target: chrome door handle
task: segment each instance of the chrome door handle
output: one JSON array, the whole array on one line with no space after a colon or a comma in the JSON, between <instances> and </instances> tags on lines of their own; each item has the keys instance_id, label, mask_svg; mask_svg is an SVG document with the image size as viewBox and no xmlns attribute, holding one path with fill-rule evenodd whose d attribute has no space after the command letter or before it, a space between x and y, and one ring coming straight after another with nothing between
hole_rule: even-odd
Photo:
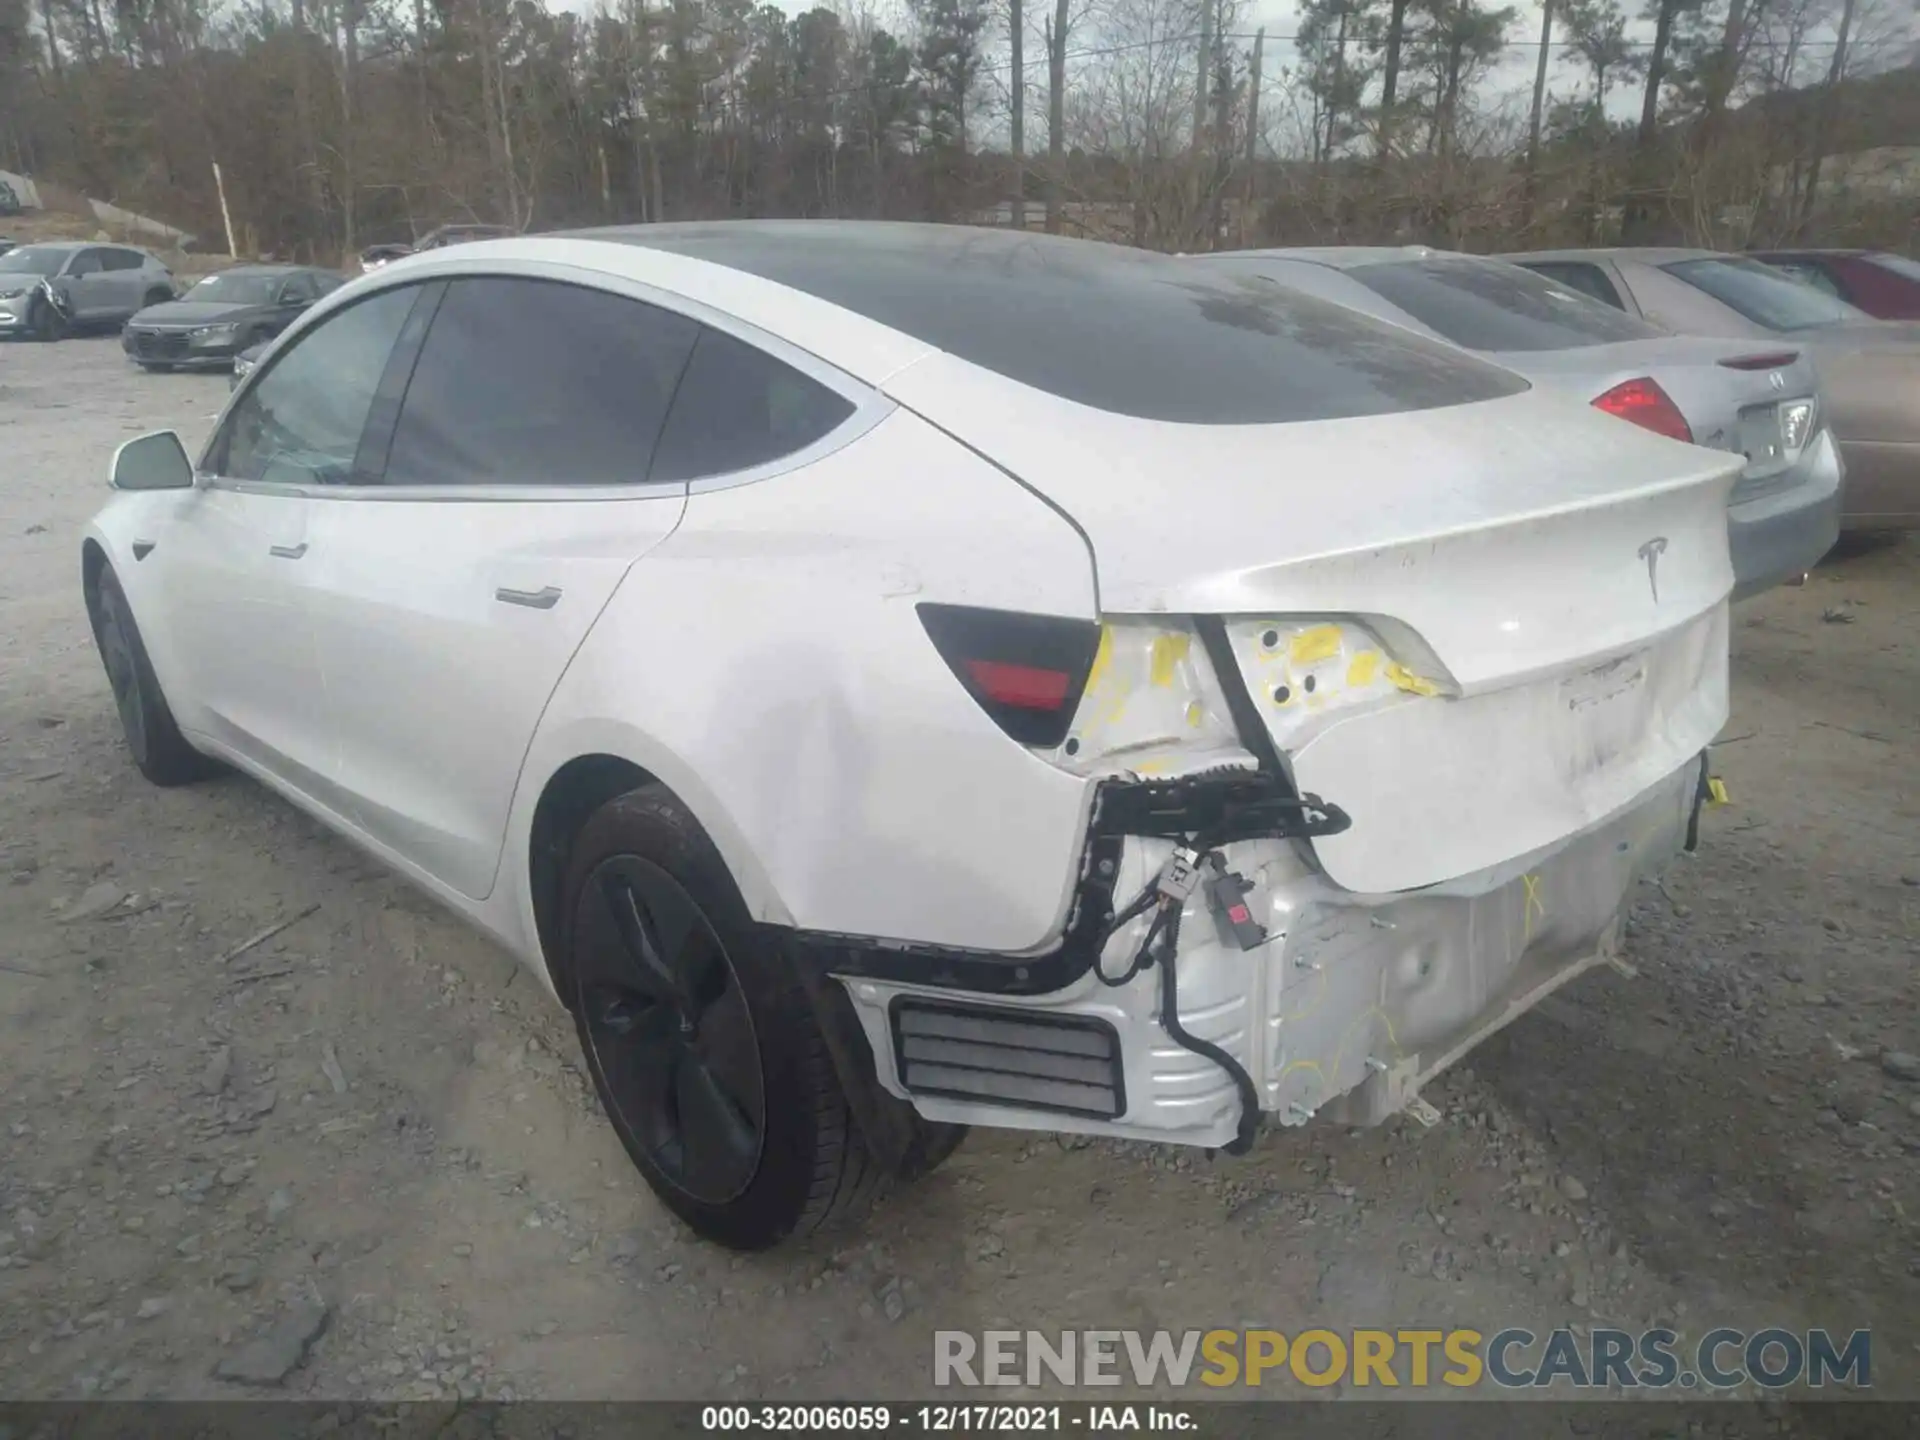
<instances>
[{"instance_id":1,"label":"chrome door handle","mask_svg":"<svg viewBox=\"0 0 1920 1440\"><path fill-rule=\"evenodd\" d=\"M308 548L307 542L302 542L298 545L290 546L274 545L270 547L270 554L277 558L298 559L305 555Z\"/></svg>"},{"instance_id":2,"label":"chrome door handle","mask_svg":"<svg viewBox=\"0 0 1920 1440\"><path fill-rule=\"evenodd\" d=\"M528 591L502 587L496 589L495 598L501 602L537 609L551 609L561 597L562 591L554 586L547 586L537 591Z\"/></svg>"}]
</instances>

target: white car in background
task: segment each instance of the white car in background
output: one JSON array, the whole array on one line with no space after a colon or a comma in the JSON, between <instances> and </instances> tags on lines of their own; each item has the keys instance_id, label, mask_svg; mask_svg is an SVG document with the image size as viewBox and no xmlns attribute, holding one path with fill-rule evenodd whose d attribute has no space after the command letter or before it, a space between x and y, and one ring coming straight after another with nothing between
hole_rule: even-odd
<instances>
[{"instance_id":1,"label":"white car in background","mask_svg":"<svg viewBox=\"0 0 1920 1440\"><path fill-rule=\"evenodd\" d=\"M253 775L408 876L518 954L570 1007L604 1108L645 1179L701 1234L742 1249L772 1245L943 1159L972 1123L1246 1149L1261 1120L1375 1122L1403 1109L1435 1073L1550 990L1618 952L1630 889L1694 838L1710 743L1727 716L1728 493L1741 461L1648 433L1442 344L1286 288L1120 247L978 229L805 222L662 226L478 243L398 261L324 299L268 348L193 463L168 431L120 447L111 499L84 538L85 597L134 759L152 781L179 784L223 762Z\"/></svg>"}]
</instances>

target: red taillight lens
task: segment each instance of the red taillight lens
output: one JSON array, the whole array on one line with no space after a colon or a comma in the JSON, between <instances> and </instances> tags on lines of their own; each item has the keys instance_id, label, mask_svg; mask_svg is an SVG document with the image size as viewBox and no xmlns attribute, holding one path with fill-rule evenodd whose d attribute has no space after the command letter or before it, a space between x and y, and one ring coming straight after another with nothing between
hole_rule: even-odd
<instances>
[{"instance_id":1,"label":"red taillight lens","mask_svg":"<svg viewBox=\"0 0 1920 1440\"><path fill-rule=\"evenodd\" d=\"M936 649L970 695L1010 737L1025 745L1052 748L1066 738L1099 645L1100 627L1096 622L967 607L921 603L917 611Z\"/></svg>"},{"instance_id":2,"label":"red taillight lens","mask_svg":"<svg viewBox=\"0 0 1920 1440\"><path fill-rule=\"evenodd\" d=\"M1688 443L1693 441L1691 430L1682 413L1663 389L1649 377L1624 382L1596 398L1592 403L1597 408L1659 434Z\"/></svg>"}]
</instances>

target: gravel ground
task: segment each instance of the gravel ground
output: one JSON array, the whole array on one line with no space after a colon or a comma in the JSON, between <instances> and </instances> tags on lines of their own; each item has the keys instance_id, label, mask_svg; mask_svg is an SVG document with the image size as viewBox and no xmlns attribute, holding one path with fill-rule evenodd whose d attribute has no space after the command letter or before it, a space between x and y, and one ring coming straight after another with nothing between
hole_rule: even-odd
<instances>
[{"instance_id":1,"label":"gravel ground","mask_svg":"<svg viewBox=\"0 0 1920 1440\"><path fill-rule=\"evenodd\" d=\"M79 599L77 537L116 441L167 424L198 442L225 393L224 378L132 372L110 338L0 348L0 1286L0 1393L14 1398L293 1395L332 1397L816 1398L930 1394L932 1329L1526 1325L1873 1327L1875 1392L1914 1396L1920 1263L1913 1215L1920 1120L1915 961L1920 954L1918 543L1865 548L1737 613L1733 717L1718 763L1734 802L1707 815L1702 853L1641 894L1628 947L1637 977L1603 971L1554 998L1429 1092L1444 1123L1270 1135L1242 1161L1162 1148L976 1133L953 1162L850 1237L747 1260L698 1244L643 1189L589 1099L564 1016L505 956L256 785L234 778L172 793L146 787L128 763ZM233 959L236 946L295 915L302 918Z\"/></svg>"}]
</instances>

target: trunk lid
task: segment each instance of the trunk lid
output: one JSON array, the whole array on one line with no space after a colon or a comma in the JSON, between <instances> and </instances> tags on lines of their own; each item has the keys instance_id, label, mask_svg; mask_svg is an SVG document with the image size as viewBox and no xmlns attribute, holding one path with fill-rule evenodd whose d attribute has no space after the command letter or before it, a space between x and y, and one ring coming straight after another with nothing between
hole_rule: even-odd
<instances>
[{"instance_id":1,"label":"trunk lid","mask_svg":"<svg viewBox=\"0 0 1920 1440\"><path fill-rule=\"evenodd\" d=\"M1783 422L1783 407L1817 397L1819 388L1813 361L1806 348L1789 343L1746 342L1704 337L1663 337L1573 349L1490 356L1539 384L1589 402L1624 382L1643 377L1652 379L1672 399L1686 419L1698 445L1740 455L1746 463L1732 498L1736 503L1779 491L1803 477L1794 467L1813 431L1806 431L1800 446L1790 446Z\"/></svg>"},{"instance_id":2,"label":"trunk lid","mask_svg":"<svg viewBox=\"0 0 1920 1440\"><path fill-rule=\"evenodd\" d=\"M887 392L991 458L1053 503L1087 535L1107 615L1224 615L1243 678L1301 785L1348 809L1353 829L1315 844L1328 875L1351 890L1378 892L1428 886L1530 855L1603 818L1696 757L1725 719L1725 600L1732 586L1725 510L1738 459L1670 441L1548 391L1400 415L1264 426L1189 426L1144 422L1075 405L935 354L890 379ZM1309 725L1275 699L1279 662L1298 697L1307 672L1323 678Z\"/></svg>"}]
</instances>

